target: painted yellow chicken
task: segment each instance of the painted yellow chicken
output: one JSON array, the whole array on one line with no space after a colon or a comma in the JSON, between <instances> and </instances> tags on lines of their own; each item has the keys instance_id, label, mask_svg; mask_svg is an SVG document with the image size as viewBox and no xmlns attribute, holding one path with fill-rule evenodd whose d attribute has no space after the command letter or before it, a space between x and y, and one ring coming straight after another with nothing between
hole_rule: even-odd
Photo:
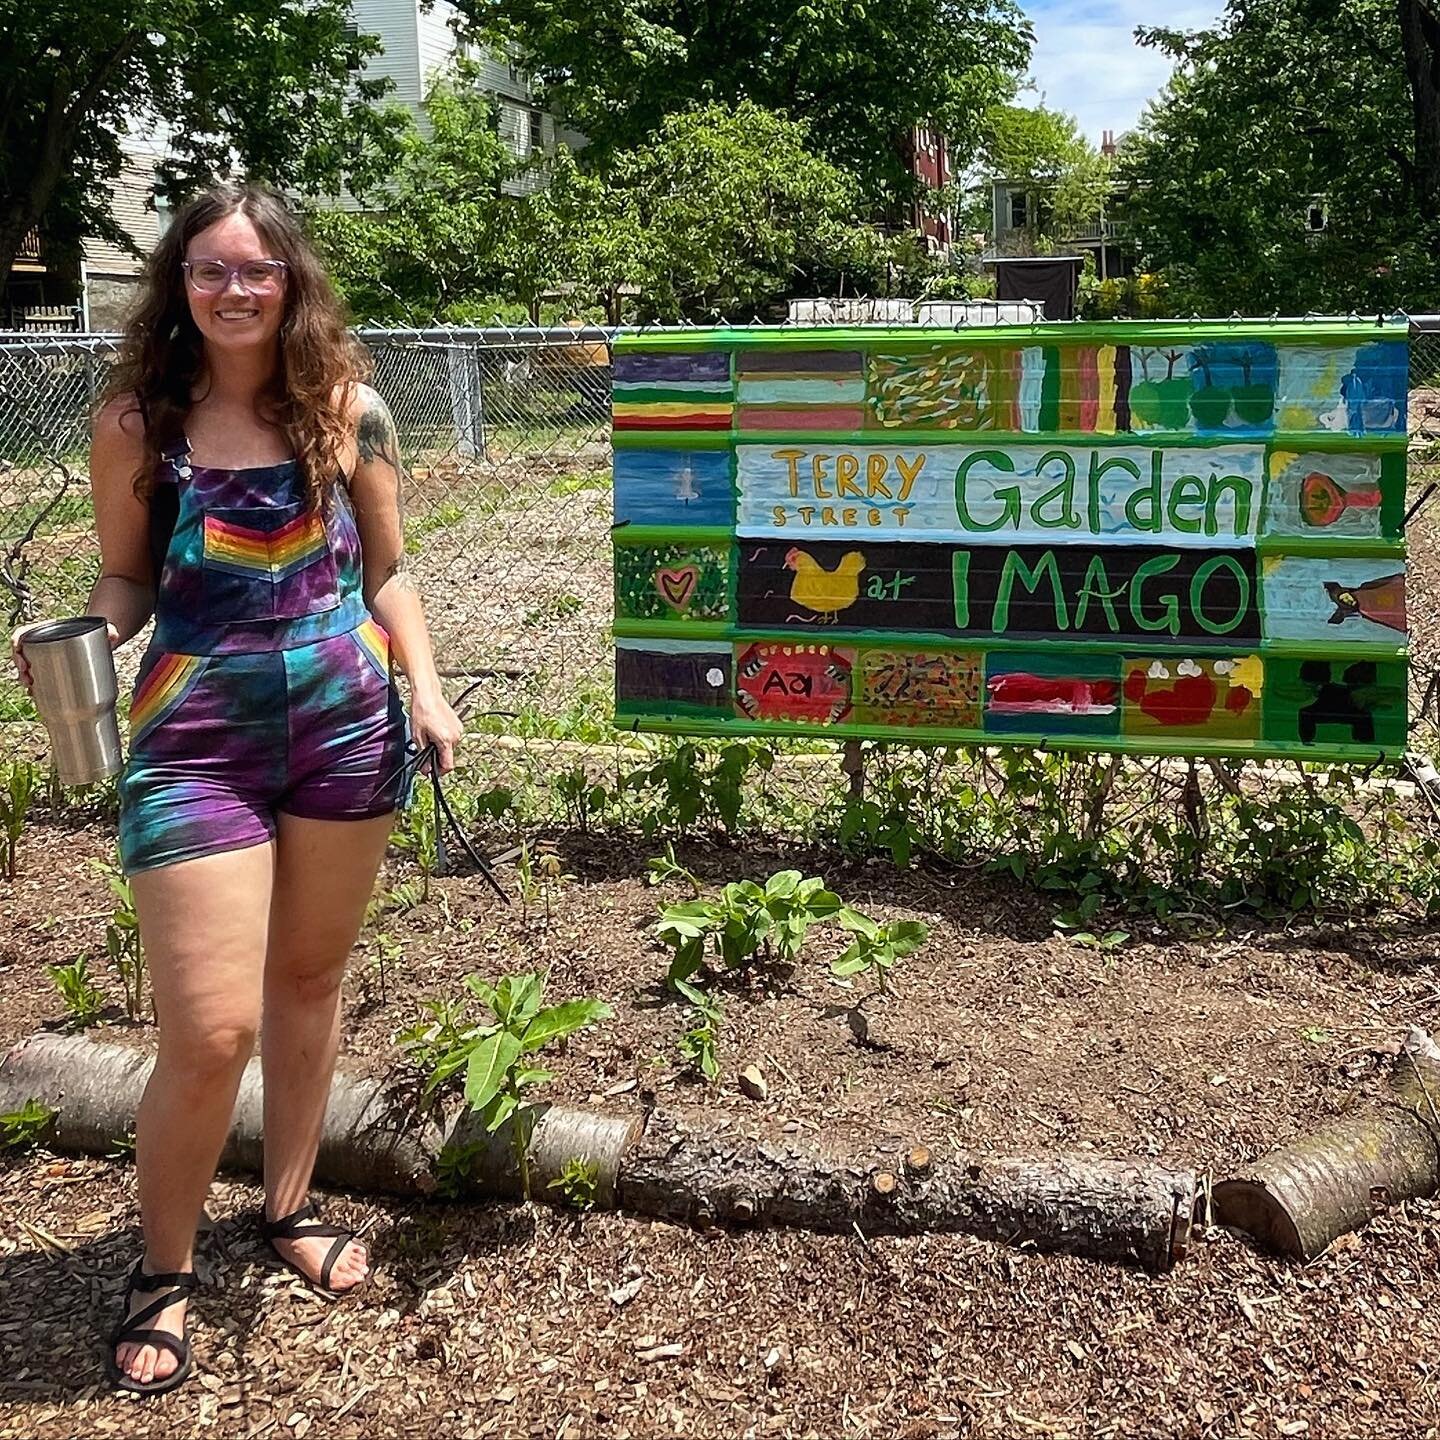
<instances>
[{"instance_id":1,"label":"painted yellow chicken","mask_svg":"<svg viewBox=\"0 0 1440 1440\"><path fill-rule=\"evenodd\" d=\"M809 554L797 548L791 548L786 555L784 565L795 573L791 589L791 599L800 606L814 613L819 623L836 623L839 613L853 605L858 597L860 576L865 566L865 558L861 552L849 551L842 557L833 571L828 571Z\"/></svg>"}]
</instances>

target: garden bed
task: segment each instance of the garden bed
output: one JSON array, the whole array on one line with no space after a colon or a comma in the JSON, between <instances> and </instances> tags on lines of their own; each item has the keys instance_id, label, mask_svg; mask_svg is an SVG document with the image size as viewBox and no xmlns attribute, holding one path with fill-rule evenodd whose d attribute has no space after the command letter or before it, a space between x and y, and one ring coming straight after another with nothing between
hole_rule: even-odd
<instances>
[{"instance_id":1,"label":"garden bed","mask_svg":"<svg viewBox=\"0 0 1440 1440\"><path fill-rule=\"evenodd\" d=\"M366 1435L1106 1435L1423 1433L1440 1416L1430 1367L1440 1323L1425 1296L1440 1254L1440 1215L1427 1203L1387 1216L1303 1272L1212 1230L1164 1283L1118 1267L1018 1253L956 1236L908 1240L686 1229L630 1217L345 1198L334 1205L369 1218L380 1272L365 1303L329 1307L268 1271L242 1211L256 1202L249 1186L218 1184L212 1209L224 1221L206 1250L216 1283L198 1302L199 1381L145 1419L97 1395L99 1345L134 1238L133 1175L127 1162L64 1160L40 1154L7 1162L0 1248L0 1352L12 1355L0 1434L167 1433ZM842 989L828 971L846 939L830 926L813 931L796 964L714 982L723 1007L714 1084L701 1080L676 1049L686 1012L663 991L666 956L650 932L659 905L687 898L684 884L647 885L643 863L659 844L556 838L559 878L500 873L516 905L501 913L474 876L438 876L418 904L411 862L394 857L349 979L343 1064L377 1074L403 1064L393 1036L424 1018L427 997L461 997L463 976L548 968L551 999L601 996L616 1016L568 1042L545 1094L623 1113L656 1104L718 1123L729 1134L868 1148L880 1140L994 1152L1137 1154L1218 1176L1293 1136L1370 1086L1409 1024L1440 1030L1434 933L1417 925L1322 927L1176 921L1164 933L1132 920L1127 939L1078 943L1055 933L1055 902L1008 879L928 863L918 869L747 845L695 842L676 851L707 888L795 865L876 918L926 921L929 942L894 969L895 996L865 1001L868 1030L849 1022L867 979ZM113 901L96 866L113 843L105 824L30 827L0 942L0 1040L62 1021L62 1005L43 967L102 952ZM150 1031L112 1019L105 1037L148 1045ZM761 1071L763 1100L739 1088L742 1067Z\"/></svg>"}]
</instances>

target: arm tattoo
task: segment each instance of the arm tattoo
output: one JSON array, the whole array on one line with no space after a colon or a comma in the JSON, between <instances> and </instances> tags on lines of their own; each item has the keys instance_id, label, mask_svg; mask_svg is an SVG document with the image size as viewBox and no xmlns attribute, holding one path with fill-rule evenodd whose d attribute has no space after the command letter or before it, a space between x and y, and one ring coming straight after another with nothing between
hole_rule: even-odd
<instances>
[{"instance_id":1,"label":"arm tattoo","mask_svg":"<svg viewBox=\"0 0 1440 1440\"><path fill-rule=\"evenodd\" d=\"M394 475L397 501L401 498L403 467L399 454L399 443L392 416L384 400L377 393L369 402L359 421L357 433L357 442L362 463L379 461L390 467Z\"/></svg>"},{"instance_id":2,"label":"arm tattoo","mask_svg":"<svg viewBox=\"0 0 1440 1440\"><path fill-rule=\"evenodd\" d=\"M361 462L368 464L377 462L388 466L394 477L394 497L400 529L403 537L404 525L403 484L404 470L400 455L398 437L391 413L384 400L376 393L369 401L357 427L357 444ZM413 583L406 570L406 559L403 547L386 572L385 581L394 581L400 588L413 589Z\"/></svg>"}]
</instances>

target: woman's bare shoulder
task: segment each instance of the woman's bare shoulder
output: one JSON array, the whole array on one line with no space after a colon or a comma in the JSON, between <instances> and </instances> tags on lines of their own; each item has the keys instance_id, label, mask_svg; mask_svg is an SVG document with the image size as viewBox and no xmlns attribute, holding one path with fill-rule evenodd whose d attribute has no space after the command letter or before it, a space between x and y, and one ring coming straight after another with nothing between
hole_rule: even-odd
<instances>
[{"instance_id":1,"label":"woman's bare shoulder","mask_svg":"<svg viewBox=\"0 0 1440 1440\"><path fill-rule=\"evenodd\" d=\"M111 396L96 412L91 430L95 439L134 445L143 445L146 431L143 413L137 397L132 392Z\"/></svg>"},{"instance_id":2,"label":"woman's bare shoulder","mask_svg":"<svg viewBox=\"0 0 1440 1440\"><path fill-rule=\"evenodd\" d=\"M365 416L384 403L382 398L372 385L358 381L352 381L341 387L337 387L337 400L353 423L358 425Z\"/></svg>"}]
</instances>

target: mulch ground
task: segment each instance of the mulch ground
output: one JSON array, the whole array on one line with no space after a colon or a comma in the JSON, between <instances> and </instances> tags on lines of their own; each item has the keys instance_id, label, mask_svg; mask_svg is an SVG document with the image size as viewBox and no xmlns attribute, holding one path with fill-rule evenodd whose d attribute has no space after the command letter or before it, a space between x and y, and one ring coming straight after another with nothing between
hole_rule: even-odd
<instances>
[{"instance_id":1,"label":"mulch ground","mask_svg":"<svg viewBox=\"0 0 1440 1440\"><path fill-rule=\"evenodd\" d=\"M166 1401L138 1406L103 1389L101 1341L138 1242L132 1168L123 1160L77 1160L41 1154L9 1159L0 1177L0 1437L214 1433L225 1436L852 1436L1439 1435L1440 1206L1418 1203L1388 1214L1307 1269L1275 1261L1212 1229L1169 1278L945 1236L914 1239L691 1230L633 1217L331 1196L327 1210L368 1221L378 1273L364 1296L338 1305L315 1298L268 1265L250 1219L260 1197L248 1183L217 1183L204 1259L208 1283L194 1307L199 1377ZM925 950L899 964L896 998L866 1003L870 1031L861 1039L845 1016L864 986L846 993L827 974L841 938L820 931L793 967L722 986L721 1080L708 1087L687 1073L675 1049L683 1014L662 995L665 956L648 932L661 900L684 894L643 884L643 847L561 843L564 874L548 899L501 914L472 875L437 879L426 904L375 921L351 967L342 1064L374 1073L399 1064L393 1035L420 1017L425 996L458 994L464 974L548 968L551 999L598 994L617 1014L555 1056L552 1095L621 1110L653 1104L715 1113L734 1133L812 1135L860 1150L901 1137L939 1150L1139 1152L1216 1176L1293 1135L1371 1085L1410 1023L1440 1031L1435 934L1346 928L1237 929L1193 942L1139 932L1111 953L1056 938L1049 904L1032 892L963 872L910 872L777 850L696 845L679 853L707 885L792 865L818 874L877 918L922 918L932 927ZM29 829L0 932L0 1041L61 1019L44 966L101 950L109 897L91 862L110 853L104 825ZM749 1064L766 1076L766 1100L747 1099L735 1078ZM151 1034L115 1019L99 1034L143 1045Z\"/></svg>"},{"instance_id":2,"label":"mulch ground","mask_svg":"<svg viewBox=\"0 0 1440 1440\"><path fill-rule=\"evenodd\" d=\"M945 1235L913 1239L688 1229L623 1215L576 1215L544 1208L326 1197L327 1213L365 1223L377 1272L362 1296L338 1304L318 1298L270 1265L253 1226L258 1190L227 1178L214 1186L194 1320L198 1376L168 1399L143 1404L110 1396L102 1381L103 1345L139 1242L132 1167L122 1158L77 1160L40 1153L0 1158L0 1440L91 1436L354 1437L790 1437L1110 1437L1440 1437L1440 1204L1419 1202L1386 1213L1308 1268L1279 1262L1212 1228L1168 1278ZM661 991L665 959L647 930L663 897L642 882L643 847L565 843L559 851L567 879L526 913L500 913L473 876L439 879L425 905L377 919L358 950L349 980L342 1064L381 1073L401 1063L392 1037L422 1017L425 996L458 994L464 974L548 969L551 1000L596 994L617 1014L554 1057L552 1095L624 1111L653 1104L707 1111L737 1134L811 1135L861 1150L898 1140L992 1151L1142 1153L1216 1177L1334 1113L1375 1080L1410 1023L1440 1032L1439 935L1415 928L1232 927L1204 941L1140 932L1112 953L1057 939L1045 898L964 872L909 873L779 850L690 847L679 856L708 884L802 867L878 918L924 918L931 940L897 971L897 998L866 1003L863 1038L846 1018L857 997L827 976L840 938L820 932L793 968L722 986L721 1080L708 1087L686 1072L675 1049L683 1018ZM0 1043L62 1020L45 966L101 953L110 897L94 864L114 851L108 825L32 825L0 914ZM558 595L567 616L605 600L603 566L578 583L548 541L574 529L574 497L548 494L530 507L524 594L536 593L536 634ZM1440 625L1440 500L1412 526L1411 621L1418 670L1428 671ZM488 637L497 618L439 607L440 632ZM104 1037L143 1045L153 1037L110 1008ZM766 1077L766 1099L746 1098L735 1079L750 1064ZM470 564L469 535L428 547Z\"/></svg>"}]
</instances>

